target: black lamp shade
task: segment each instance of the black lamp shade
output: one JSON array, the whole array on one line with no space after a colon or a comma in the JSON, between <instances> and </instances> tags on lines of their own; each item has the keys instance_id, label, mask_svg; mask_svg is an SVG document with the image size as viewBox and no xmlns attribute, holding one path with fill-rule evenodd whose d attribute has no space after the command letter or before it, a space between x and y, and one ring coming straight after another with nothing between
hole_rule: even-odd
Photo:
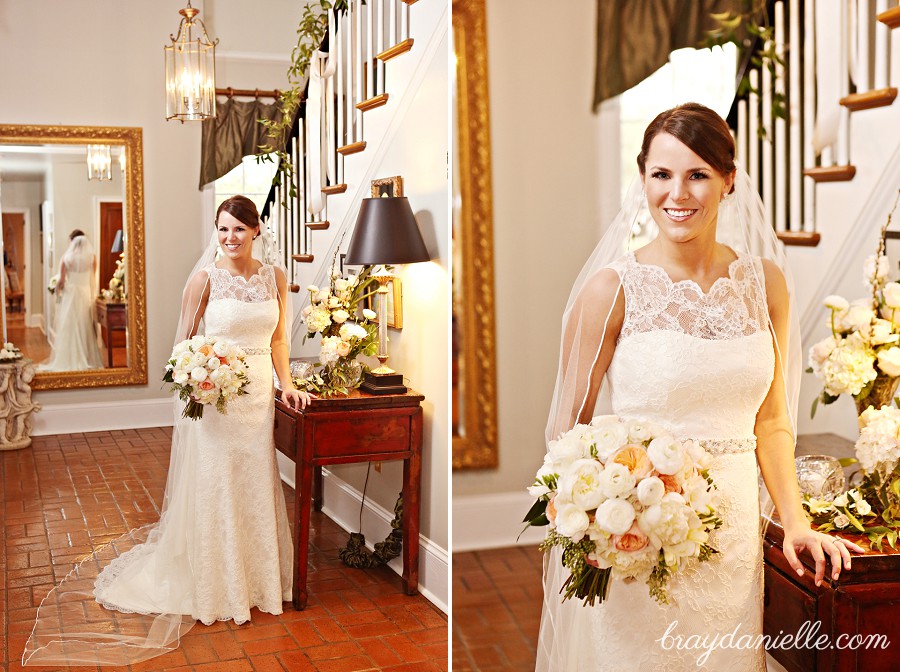
<instances>
[{"instance_id":1,"label":"black lamp shade","mask_svg":"<svg viewBox=\"0 0 900 672\"><path fill-rule=\"evenodd\" d=\"M430 257L407 198L402 197L363 198L354 232L344 262L350 265L378 265L382 264L397 265L429 261Z\"/></svg>"}]
</instances>

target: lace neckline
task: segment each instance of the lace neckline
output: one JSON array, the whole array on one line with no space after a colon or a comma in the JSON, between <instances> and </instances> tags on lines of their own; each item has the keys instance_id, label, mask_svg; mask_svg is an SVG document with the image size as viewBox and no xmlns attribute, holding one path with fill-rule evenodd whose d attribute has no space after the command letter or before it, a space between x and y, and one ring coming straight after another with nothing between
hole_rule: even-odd
<instances>
[{"instance_id":1,"label":"lace neckline","mask_svg":"<svg viewBox=\"0 0 900 672\"><path fill-rule=\"evenodd\" d=\"M212 268L225 274L230 278L234 280L240 279L247 283L251 282L258 277L262 277L265 264L261 264L259 268L248 278L241 275L235 275L226 269L218 267L214 262L211 266Z\"/></svg>"},{"instance_id":2,"label":"lace neckline","mask_svg":"<svg viewBox=\"0 0 900 672\"><path fill-rule=\"evenodd\" d=\"M639 262L633 250L628 255L629 262L638 268L642 268L654 273L663 280L665 284L671 288L676 288L682 286L690 286L696 288L697 292L705 297L711 295L716 289L718 285L734 280L734 271L740 263L744 260L745 256L736 252L737 256L728 266L726 275L716 278L710 286L705 292L698 282L691 278L675 281L671 277L663 267L656 264Z\"/></svg>"}]
</instances>

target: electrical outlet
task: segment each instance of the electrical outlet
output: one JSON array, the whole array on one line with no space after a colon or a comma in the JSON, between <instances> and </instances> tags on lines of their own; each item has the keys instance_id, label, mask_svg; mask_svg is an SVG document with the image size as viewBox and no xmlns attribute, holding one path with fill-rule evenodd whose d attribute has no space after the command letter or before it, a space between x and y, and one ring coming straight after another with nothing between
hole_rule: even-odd
<instances>
[{"instance_id":1,"label":"electrical outlet","mask_svg":"<svg viewBox=\"0 0 900 672\"><path fill-rule=\"evenodd\" d=\"M381 473L382 467L382 463L380 462L375 462L374 465L374 469L377 473Z\"/></svg>"}]
</instances>

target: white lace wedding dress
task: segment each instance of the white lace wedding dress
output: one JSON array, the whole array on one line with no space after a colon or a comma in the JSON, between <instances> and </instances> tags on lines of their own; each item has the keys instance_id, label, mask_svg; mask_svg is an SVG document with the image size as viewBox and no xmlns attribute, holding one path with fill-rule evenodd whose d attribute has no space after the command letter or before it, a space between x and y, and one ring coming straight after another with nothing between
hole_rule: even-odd
<instances>
[{"instance_id":1,"label":"white lace wedding dress","mask_svg":"<svg viewBox=\"0 0 900 672\"><path fill-rule=\"evenodd\" d=\"M706 294L693 280L673 282L661 267L638 263L632 253L612 265L622 278L626 315L607 375L614 414L658 423L679 438L696 438L715 456L710 470L721 496L719 512L725 524L711 535L711 543L719 552L709 562L694 564L671 580L668 591L672 604L662 606L649 596L645 582L613 582L606 602L586 609L577 599L565 602L567 631L555 630L555 642L539 642L539 670L547 663L543 653L563 646L566 670L583 672L676 671L698 670L754 672L766 670L763 648L717 648L698 666L698 659L706 650L688 639L693 635L712 641L736 630L735 641L744 634L754 638L762 632L763 585L757 471L754 430L755 416L772 382L775 363L772 339L767 326L767 306L755 277L763 277L760 263L742 255L729 266L729 276L718 279Z\"/></svg>"},{"instance_id":2,"label":"white lace wedding dress","mask_svg":"<svg viewBox=\"0 0 900 672\"><path fill-rule=\"evenodd\" d=\"M116 558L99 576L94 590L97 601L109 608L138 613L185 613L208 625L217 620L248 621L251 606L272 614L282 613L282 602L291 600L293 550L283 493L276 463L273 433L274 411L273 374L270 343L279 315L274 269L266 264L249 281L211 265L204 269L210 276L210 295L204 318L206 335L225 338L246 349L250 383L247 395L231 399L225 416L208 407L200 420L187 425L192 474L184 492L166 492L171 498L162 534Z\"/></svg>"},{"instance_id":3,"label":"white lace wedding dress","mask_svg":"<svg viewBox=\"0 0 900 672\"><path fill-rule=\"evenodd\" d=\"M103 364L98 343L97 324L94 318L94 298L92 288L92 267L85 269L67 268L66 279L56 310L55 325L55 335L50 359L38 368L44 371L71 371L101 368Z\"/></svg>"}]
</instances>

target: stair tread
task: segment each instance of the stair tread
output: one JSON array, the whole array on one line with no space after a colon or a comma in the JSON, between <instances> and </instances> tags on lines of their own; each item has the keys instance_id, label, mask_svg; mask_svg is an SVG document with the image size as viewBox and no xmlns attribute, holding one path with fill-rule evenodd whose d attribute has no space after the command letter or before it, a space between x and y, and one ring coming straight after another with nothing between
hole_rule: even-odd
<instances>
[{"instance_id":1,"label":"stair tread","mask_svg":"<svg viewBox=\"0 0 900 672\"><path fill-rule=\"evenodd\" d=\"M803 174L812 178L818 182L846 181L852 180L856 172L856 167L852 165L844 166L820 167L803 170Z\"/></svg>"},{"instance_id":2,"label":"stair tread","mask_svg":"<svg viewBox=\"0 0 900 672\"><path fill-rule=\"evenodd\" d=\"M310 263L314 261L314 255L310 254L295 254L290 257L295 261L303 263Z\"/></svg>"},{"instance_id":3,"label":"stair tread","mask_svg":"<svg viewBox=\"0 0 900 672\"><path fill-rule=\"evenodd\" d=\"M390 94L383 93L356 104L356 108L364 112L382 106L387 103Z\"/></svg>"},{"instance_id":4,"label":"stair tread","mask_svg":"<svg viewBox=\"0 0 900 672\"><path fill-rule=\"evenodd\" d=\"M321 191L327 195L344 193L347 189L347 184L344 183L340 184L332 185L322 188Z\"/></svg>"},{"instance_id":5,"label":"stair tread","mask_svg":"<svg viewBox=\"0 0 900 672\"><path fill-rule=\"evenodd\" d=\"M363 151L366 147L366 141L360 141L352 143L339 147L336 151L340 154L345 156L358 153Z\"/></svg>"},{"instance_id":6,"label":"stair tread","mask_svg":"<svg viewBox=\"0 0 900 672\"><path fill-rule=\"evenodd\" d=\"M314 230L325 230L329 228L331 222L327 221L311 222L306 222L305 225L307 229Z\"/></svg>"},{"instance_id":7,"label":"stair tread","mask_svg":"<svg viewBox=\"0 0 900 672\"><path fill-rule=\"evenodd\" d=\"M409 38L383 51L376 56L376 58L384 62L409 51L412 47L414 42L413 38Z\"/></svg>"},{"instance_id":8,"label":"stair tread","mask_svg":"<svg viewBox=\"0 0 900 672\"><path fill-rule=\"evenodd\" d=\"M877 20L885 24L890 28L895 28L900 26L900 6L896 6L882 13L877 16Z\"/></svg>"},{"instance_id":9,"label":"stair tread","mask_svg":"<svg viewBox=\"0 0 900 672\"><path fill-rule=\"evenodd\" d=\"M840 104L846 107L852 111L858 111L891 105L896 98L898 91L896 87L887 87L849 95L840 99Z\"/></svg>"},{"instance_id":10,"label":"stair tread","mask_svg":"<svg viewBox=\"0 0 900 672\"><path fill-rule=\"evenodd\" d=\"M806 232L789 231L785 232L778 232L777 236L785 245L804 246L817 246L820 241L820 234L816 232Z\"/></svg>"}]
</instances>

